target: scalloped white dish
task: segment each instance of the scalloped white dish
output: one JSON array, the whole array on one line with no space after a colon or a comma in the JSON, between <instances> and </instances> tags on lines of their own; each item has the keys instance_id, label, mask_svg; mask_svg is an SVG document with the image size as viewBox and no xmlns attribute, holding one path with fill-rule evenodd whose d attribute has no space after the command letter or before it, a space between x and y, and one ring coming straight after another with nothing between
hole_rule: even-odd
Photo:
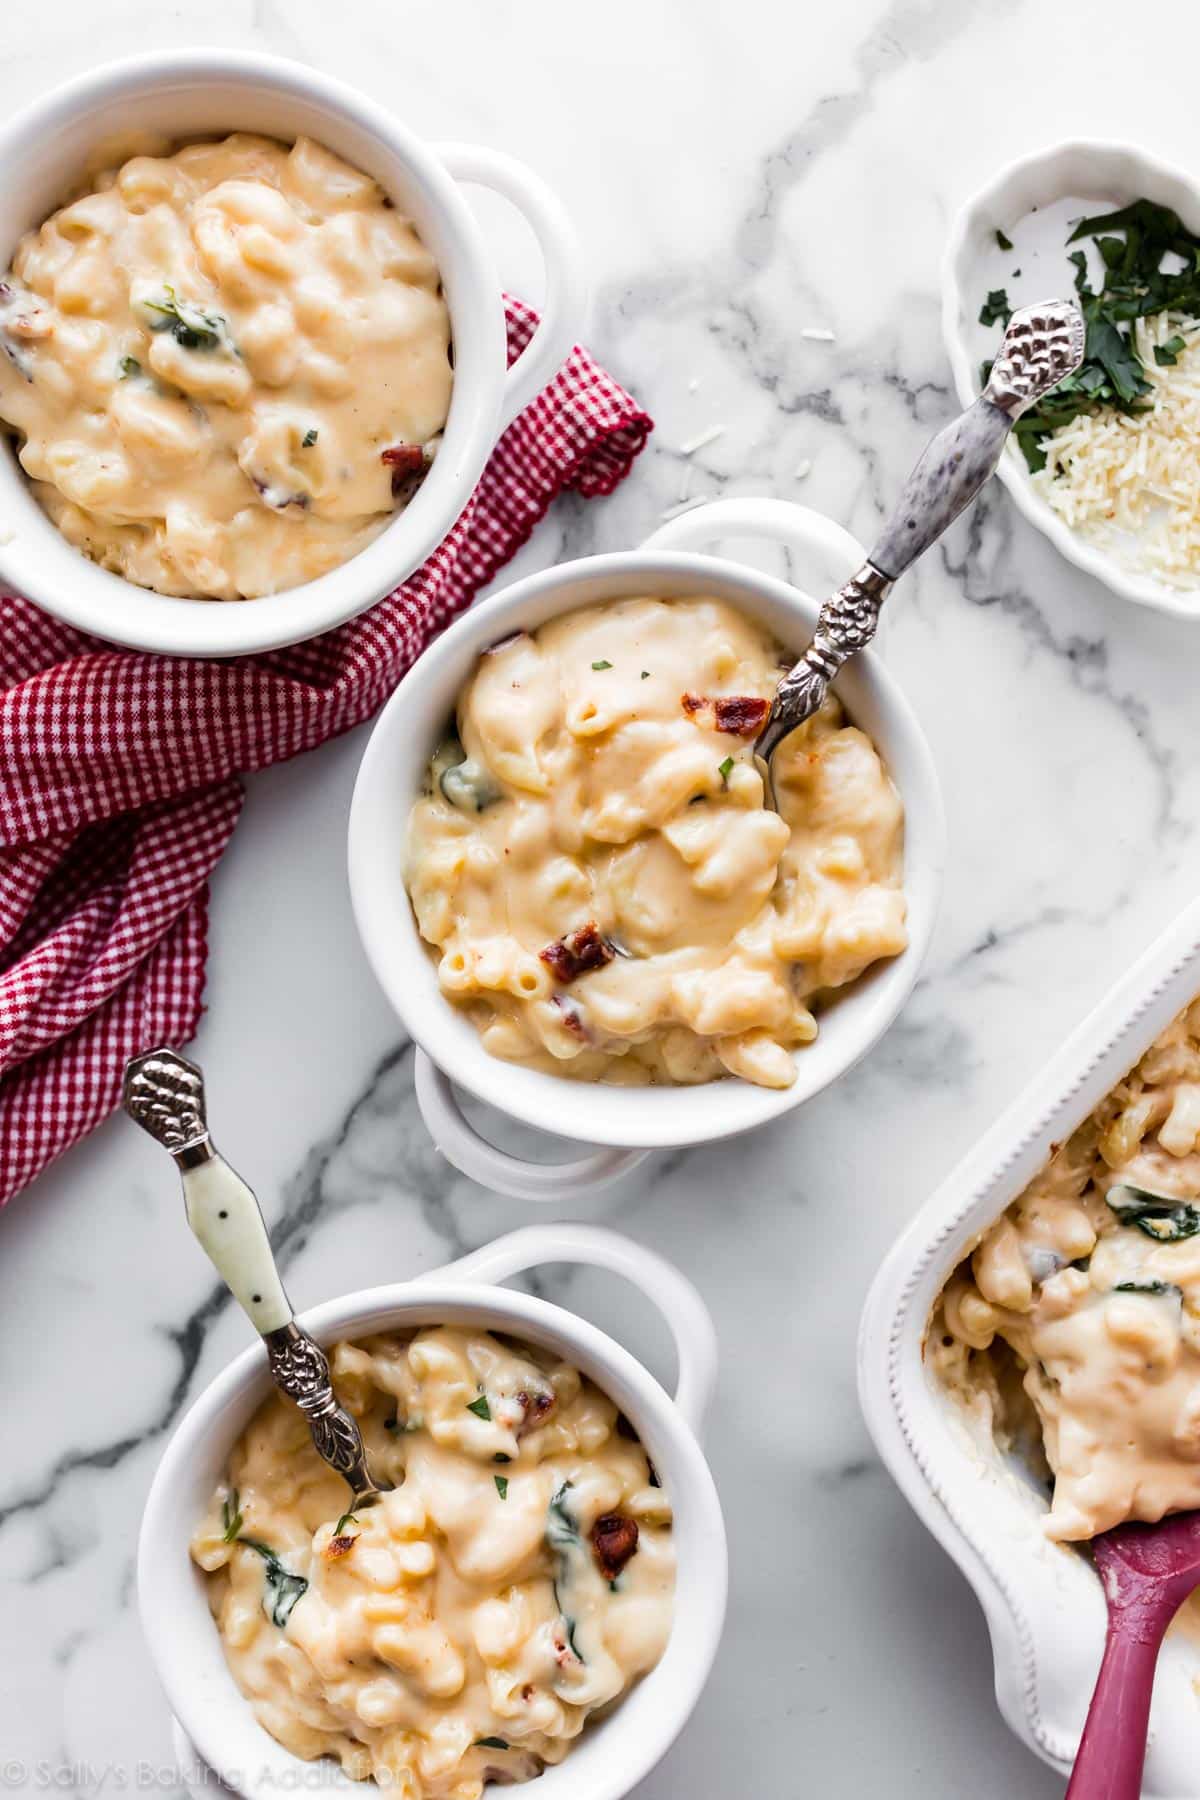
<instances>
[{"instance_id":1,"label":"scalloped white dish","mask_svg":"<svg viewBox=\"0 0 1200 1800\"><path fill-rule=\"evenodd\" d=\"M866 1422L882 1458L914 1510L967 1576L984 1608L992 1643L998 1704L1008 1726L1044 1761L1065 1773L1074 1759L1100 1661L1105 1637L1105 1607L1098 1579L1084 1555L1044 1537L1045 1498L1021 1465L973 1428L961 1406L926 1373L921 1349L931 1308L949 1274L1049 1157L1200 989L1200 901L1189 906L1078 1029L916 1216L884 1261L866 1301L859 1336L859 1391ZM1158 1663L1143 1800L1183 1800L1196 1794L1200 1753L1200 1645L1173 1629Z\"/></svg>"},{"instance_id":2,"label":"scalloped white dish","mask_svg":"<svg viewBox=\"0 0 1200 1800\"><path fill-rule=\"evenodd\" d=\"M959 397L965 407L979 395L981 361L994 354L1000 330L979 324L979 311L989 291L1003 286L1013 307L1073 291L1074 273L1067 261L1068 221L1143 197L1174 209L1189 229L1200 234L1200 186L1180 170L1118 142L1078 140L1055 145L1008 165L964 206L950 231L943 264L943 335ZM1190 590L1173 586L1148 571L1138 571L1068 526L1038 494L1014 438L1003 453L998 473L1022 513L1071 561L1124 598L1180 617L1200 621L1200 585ZM1012 250L1003 250L995 239L998 229L1012 241ZM1200 445L1196 464L1200 480Z\"/></svg>"}]
</instances>

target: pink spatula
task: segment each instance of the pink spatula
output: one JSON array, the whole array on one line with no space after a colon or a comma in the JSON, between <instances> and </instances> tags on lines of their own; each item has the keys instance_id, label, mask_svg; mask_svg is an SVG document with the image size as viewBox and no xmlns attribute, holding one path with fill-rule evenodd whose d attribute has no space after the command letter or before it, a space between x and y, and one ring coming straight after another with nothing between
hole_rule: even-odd
<instances>
[{"instance_id":1,"label":"pink spatula","mask_svg":"<svg viewBox=\"0 0 1200 1800\"><path fill-rule=\"evenodd\" d=\"M1125 1524L1095 1538L1091 1547L1104 1589L1109 1614L1106 1645L1066 1800L1139 1800L1153 1683L1158 1654L1166 1629L1182 1603L1200 1583L1200 1511L1170 1516L1156 1525Z\"/></svg>"}]
</instances>

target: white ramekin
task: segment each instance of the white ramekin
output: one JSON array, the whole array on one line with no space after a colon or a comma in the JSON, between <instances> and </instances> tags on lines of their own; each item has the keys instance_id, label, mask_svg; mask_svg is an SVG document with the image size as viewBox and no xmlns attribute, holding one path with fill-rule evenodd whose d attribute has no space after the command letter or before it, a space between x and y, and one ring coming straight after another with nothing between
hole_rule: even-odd
<instances>
[{"instance_id":1,"label":"white ramekin","mask_svg":"<svg viewBox=\"0 0 1200 1800\"><path fill-rule=\"evenodd\" d=\"M96 566L65 541L34 500L8 440L0 457L0 580L75 627L135 648L196 656L239 655L301 641L355 616L391 590L427 558L462 511L502 430L550 378L582 331L586 304L573 231L556 199L535 175L506 156L475 147L424 145L387 109L309 67L288 60L217 49L156 54L104 66L61 87L9 122L0 134L0 271L7 266L20 235L50 215L100 147L145 131L182 139L246 129L289 140L306 133L376 178L414 222L440 270L452 320L455 372L450 412L440 452L412 502L367 548L339 568L298 588L247 602L206 602L158 596ZM490 187L512 202L532 227L546 263L546 289L540 326L518 363L506 371L506 328L499 280L482 232L459 187L464 182Z\"/></svg>"},{"instance_id":2,"label":"white ramekin","mask_svg":"<svg viewBox=\"0 0 1200 1800\"><path fill-rule=\"evenodd\" d=\"M533 630L552 617L604 600L639 595L715 594L763 623L799 655L811 635L822 598L865 559L861 547L842 528L810 510L780 501L729 499L686 514L669 523L637 551L591 557L550 569L495 595L459 619L425 654L386 706L367 745L349 818L349 869L355 914L367 954L388 997L417 1045L417 1098L436 1142L454 1164L494 1189L530 1199L551 1199L614 1179L649 1150L716 1140L779 1117L826 1087L870 1049L892 1022L916 980L934 925L944 859L944 821L936 772L923 734L900 691L871 651L856 658L838 679L838 690L852 719L873 737L906 808L905 886L909 910L909 945L899 957L879 963L824 1011L817 1040L796 1053L796 1083L782 1092L731 1079L690 1087L629 1088L580 1082L497 1060L483 1048L473 1024L440 993L434 964L417 930L403 878L403 846L409 809L422 784L430 755L454 713L456 697L485 647L519 628ZM581 1160L539 1165L495 1150L462 1116L451 1080L524 1123L570 1140L607 1147ZM729 560L686 550L724 535L775 538L790 549L797 586Z\"/></svg>"},{"instance_id":3,"label":"white ramekin","mask_svg":"<svg viewBox=\"0 0 1200 1800\"><path fill-rule=\"evenodd\" d=\"M538 1800L617 1800L637 1785L666 1752L694 1708L716 1656L725 1613L728 1556L719 1499L698 1439L716 1375L716 1342L711 1319L695 1288L666 1260L616 1233L569 1224L519 1230L440 1270L407 1282L373 1288L324 1303L301 1320L323 1345L384 1330L452 1322L506 1333L559 1352L597 1382L636 1427L672 1499L677 1565L674 1619L664 1658L606 1718L590 1727L563 1764L547 1769L537 1784ZM150 1653L178 1727L177 1742L193 1793L211 1796L216 1782L247 1800L310 1789L360 1795L366 1790L329 1764L313 1765L291 1755L261 1727L232 1679L206 1600L204 1580L188 1555L188 1543L241 1431L270 1388L265 1351L258 1343L239 1356L197 1399L168 1444L148 1495L139 1542L137 1574L140 1614ZM679 1377L674 1398L618 1343L576 1315L531 1295L496 1285L508 1277L550 1263L578 1263L607 1269L627 1279L653 1301L672 1331Z\"/></svg>"},{"instance_id":4,"label":"white ramekin","mask_svg":"<svg viewBox=\"0 0 1200 1800\"><path fill-rule=\"evenodd\" d=\"M998 1704L1007 1724L1045 1761L1065 1773L1073 1762L1103 1650L1106 1612L1099 1581L1085 1557L1044 1537L1046 1501L1017 1460L1003 1456L926 1373L921 1352L928 1315L946 1279L984 1231L1200 989L1200 903L1193 903L1102 1002L916 1216L884 1261L866 1302L859 1338L859 1393L866 1420L881 1456L917 1514L961 1568L982 1602L991 1636ZM1160 1656L1143 1793L1147 1800L1186 1800L1195 1794L1200 1731L1195 1688L1200 1658L1187 1638L1171 1633Z\"/></svg>"},{"instance_id":5,"label":"white ramekin","mask_svg":"<svg viewBox=\"0 0 1200 1800\"><path fill-rule=\"evenodd\" d=\"M980 363L995 353L999 329L980 326L977 315L990 288L1004 286L1014 306L1073 291L1074 275L1061 222L1030 217L1064 200L1077 198L1095 212L1143 197L1176 210L1189 230L1200 233L1200 187L1184 173L1127 144L1102 140L1075 140L1054 145L1007 165L960 210L948 237L942 272L942 328L957 392L965 408L980 393ZM1070 528L1036 491L1014 435L1001 457L998 473L1022 513L1071 561L1122 597L1182 618L1200 619L1200 590L1188 592L1129 568ZM1016 227L1019 239L1014 249L1003 253L996 242L997 230L1011 236ZM1014 263L1021 267L1018 279L1011 276Z\"/></svg>"}]
</instances>

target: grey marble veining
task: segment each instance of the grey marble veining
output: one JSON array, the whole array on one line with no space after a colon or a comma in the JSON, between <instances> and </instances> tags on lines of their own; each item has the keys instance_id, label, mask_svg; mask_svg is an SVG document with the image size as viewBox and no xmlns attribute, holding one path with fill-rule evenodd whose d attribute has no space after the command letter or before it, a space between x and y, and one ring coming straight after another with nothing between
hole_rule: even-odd
<instances>
[{"instance_id":1,"label":"grey marble veining","mask_svg":"<svg viewBox=\"0 0 1200 1800\"><path fill-rule=\"evenodd\" d=\"M1200 627L1133 610L1063 563L994 488L896 588L877 642L923 720L944 783L951 843L943 912L924 977L897 1026L860 1068L800 1112L740 1143L653 1159L585 1210L675 1258L707 1294L724 1348L709 1448L730 1524L733 1581L728 1631L708 1696L643 1797L886 1793L901 1800L1053 1796L1063 1786L1010 1738L995 1713L984 1619L961 1578L913 1519L874 1457L854 1401L853 1330L869 1278L898 1227L1131 958L1195 891L1200 855L1195 679ZM1181 163L1200 162L1200 133L1177 88L1200 25L1180 0L1154 14L1155 54L1131 70L1129 9L1111 0L848 0L832 10L765 0L613 0L601 13L540 0L413 0L402 10L344 0L333 31L326 0L211 0L200 15L124 0L101 9L66 0L44 15L10 8L0 20L0 101L11 107L95 59L189 40L258 46L314 62L393 105L425 136L486 141L534 162L561 190L589 247L598 296L591 342L659 420L635 477L606 502L562 502L508 574L640 541L682 500L736 493L782 494L827 511L869 543L928 437L957 411L939 335L938 261L952 210L1004 160L1059 135L1128 136ZM168 1727L136 1625L132 1562L142 1499L171 1426L202 1387L247 1341L247 1328L186 1232L172 1172L127 1123L111 1121L0 1216L0 1354L22 1429L0 1464L0 1782L31 1793L65 1779L85 1797L126 1786L178 1798ZM208 1075L214 1137L260 1194L294 1305L438 1264L537 1213L481 1192L435 1156L414 1109L410 1054L358 950L343 876L345 815L363 732L251 783L245 814L215 882L208 1010L194 1048ZM550 1268L542 1290L597 1318L669 1378L664 1330L610 1277ZM530 247L489 207L506 281L536 291ZM252 1074L279 1043L292 1057L265 1088Z\"/></svg>"}]
</instances>

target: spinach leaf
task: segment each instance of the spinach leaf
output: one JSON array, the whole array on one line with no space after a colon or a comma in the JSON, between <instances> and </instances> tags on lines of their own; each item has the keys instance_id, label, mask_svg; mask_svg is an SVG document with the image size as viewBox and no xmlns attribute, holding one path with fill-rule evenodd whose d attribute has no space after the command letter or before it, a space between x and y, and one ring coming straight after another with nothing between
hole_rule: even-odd
<instances>
[{"instance_id":1,"label":"spinach leaf","mask_svg":"<svg viewBox=\"0 0 1200 1800\"><path fill-rule=\"evenodd\" d=\"M240 1507L238 1489L231 1488L222 1503L223 1542L232 1543L237 1539L243 1525L243 1517Z\"/></svg>"},{"instance_id":2,"label":"spinach leaf","mask_svg":"<svg viewBox=\"0 0 1200 1800\"><path fill-rule=\"evenodd\" d=\"M999 322L1006 328L1013 312L1004 288L990 290L979 315L979 323L985 326L990 326Z\"/></svg>"},{"instance_id":3,"label":"spinach leaf","mask_svg":"<svg viewBox=\"0 0 1200 1800\"><path fill-rule=\"evenodd\" d=\"M1177 1284L1156 1280L1150 1280L1145 1282L1129 1281L1116 1284L1111 1291L1119 1293L1131 1293L1155 1296L1173 1295L1182 1298L1182 1291Z\"/></svg>"},{"instance_id":4,"label":"spinach leaf","mask_svg":"<svg viewBox=\"0 0 1200 1800\"><path fill-rule=\"evenodd\" d=\"M488 1399L486 1393L479 1396L475 1401L467 1404L467 1410L482 1420L490 1421L492 1416Z\"/></svg>"},{"instance_id":5,"label":"spinach leaf","mask_svg":"<svg viewBox=\"0 0 1200 1800\"><path fill-rule=\"evenodd\" d=\"M289 1572L274 1551L262 1541L241 1537L236 1540L252 1549L263 1558L265 1564L263 1608L269 1618L279 1628L285 1628L295 1606L306 1591L309 1584L306 1578Z\"/></svg>"},{"instance_id":6,"label":"spinach leaf","mask_svg":"<svg viewBox=\"0 0 1200 1800\"><path fill-rule=\"evenodd\" d=\"M1109 1189L1106 1200L1122 1224L1134 1225L1147 1236L1159 1242L1178 1242L1200 1234L1200 1206L1153 1193L1129 1182L1119 1182Z\"/></svg>"},{"instance_id":7,"label":"spinach leaf","mask_svg":"<svg viewBox=\"0 0 1200 1800\"><path fill-rule=\"evenodd\" d=\"M564 1596L573 1578L573 1566L584 1551L583 1540L575 1519L568 1506L567 1497L572 1485L569 1480L562 1483L549 1502L545 1535L547 1544L555 1554L557 1567L554 1583L555 1602L563 1619L568 1645L580 1662L584 1661L575 1638L576 1622L564 1603Z\"/></svg>"}]
</instances>

